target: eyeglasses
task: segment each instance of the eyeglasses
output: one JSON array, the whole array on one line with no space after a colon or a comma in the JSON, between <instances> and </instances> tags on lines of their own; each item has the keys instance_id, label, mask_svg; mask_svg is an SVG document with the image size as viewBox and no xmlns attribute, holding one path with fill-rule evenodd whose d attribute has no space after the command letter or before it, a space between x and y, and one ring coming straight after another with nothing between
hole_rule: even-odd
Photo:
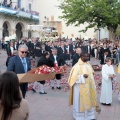
<instances>
[{"instance_id":1,"label":"eyeglasses","mask_svg":"<svg viewBox=\"0 0 120 120\"><path fill-rule=\"evenodd\" d=\"M24 53L27 54L27 51L20 51L23 55Z\"/></svg>"}]
</instances>

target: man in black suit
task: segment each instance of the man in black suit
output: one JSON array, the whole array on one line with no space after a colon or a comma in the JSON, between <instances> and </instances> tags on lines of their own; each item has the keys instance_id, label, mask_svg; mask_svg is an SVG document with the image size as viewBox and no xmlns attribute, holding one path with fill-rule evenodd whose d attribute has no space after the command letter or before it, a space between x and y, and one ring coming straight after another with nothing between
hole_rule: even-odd
<instances>
[{"instance_id":1,"label":"man in black suit","mask_svg":"<svg viewBox=\"0 0 120 120\"><path fill-rule=\"evenodd\" d=\"M29 56L31 56L34 60L34 50L36 43L34 39L33 39L32 43L30 40L26 45L28 46Z\"/></svg>"},{"instance_id":2,"label":"man in black suit","mask_svg":"<svg viewBox=\"0 0 120 120\"><path fill-rule=\"evenodd\" d=\"M60 42L59 41L55 41L54 46L54 48L58 49L60 46Z\"/></svg>"},{"instance_id":3,"label":"man in black suit","mask_svg":"<svg viewBox=\"0 0 120 120\"><path fill-rule=\"evenodd\" d=\"M52 42L51 44L50 40L45 48L45 50L49 52L51 55L52 51L52 47L53 49L52 44Z\"/></svg>"},{"instance_id":4,"label":"man in black suit","mask_svg":"<svg viewBox=\"0 0 120 120\"><path fill-rule=\"evenodd\" d=\"M19 46L17 41L15 41L14 44L14 50L18 50L18 46Z\"/></svg>"},{"instance_id":5,"label":"man in black suit","mask_svg":"<svg viewBox=\"0 0 120 120\"><path fill-rule=\"evenodd\" d=\"M41 42L37 42L34 49L35 61L37 67L37 64L39 60L42 55L42 49L40 43Z\"/></svg>"},{"instance_id":6,"label":"man in black suit","mask_svg":"<svg viewBox=\"0 0 120 120\"><path fill-rule=\"evenodd\" d=\"M13 57L9 59L7 70L8 71L12 71L16 73L17 74L21 74L26 72L30 70L31 70L31 63L30 59L26 57L28 51L28 47L25 45L20 45L18 49L18 55ZM26 92L28 87L28 83L23 83L19 85L21 86L20 87L22 92L23 98L25 98Z\"/></svg>"},{"instance_id":7,"label":"man in black suit","mask_svg":"<svg viewBox=\"0 0 120 120\"><path fill-rule=\"evenodd\" d=\"M90 61L91 49L91 47L89 43L86 43L88 44L84 46L84 52L88 53L89 55L89 61Z\"/></svg>"},{"instance_id":8,"label":"man in black suit","mask_svg":"<svg viewBox=\"0 0 120 120\"><path fill-rule=\"evenodd\" d=\"M106 43L103 43L103 47L100 48L99 59L100 59L100 63L101 65L105 64L105 61L106 57L111 57L111 53L109 49L110 48L108 48Z\"/></svg>"},{"instance_id":9,"label":"man in black suit","mask_svg":"<svg viewBox=\"0 0 120 120\"><path fill-rule=\"evenodd\" d=\"M70 61L73 54L73 44L69 44L71 43L67 41L65 47L67 51L66 57L66 61L67 65L70 65Z\"/></svg>"},{"instance_id":10,"label":"man in black suit","mask_svg":"<svg viewBox=\"0 0 120 120\"><path fill-rule=\"evenodd\" d=\"M64 58L65 61L66 59L66 57L67 51L63 42L62 42L60 47L57 49L57 53L60 57Z\"/></svg>"},{"instance_id":11,"label":"man in black suit","mask_svg":"<svg viewBox=\"0 0 120 120\"><path fill-rule=\"evenodd\" d=\"M82 53L81 48L77 48L76 51L77 52L73 55L73 59L72 66L73 66L77 63L80 57L81 51Z\"/></svg>"},{"instance_id":12,"label":"man in black suit","mask_svg":"<svg viewBox=\"0 0 120 120\"><path fill-rule=\"evenodd\" d=\"M54 64L53 68L54 67L57 66L61 66L65 65L65 63L64 59L60 56L57 55L57 49L55 48L52 49L52 55L51 53L50 59ZM57 89L61 90L59 89L61 89L60 84L61 74L57 74L56 76L57 82ZM51 85L53 91L54 89L54 80L51 80Z\"/></svg>"},{"instance_id":13,"label":"man in black suit","mask_svg":"<svg viewBox=\"0 0 120 120\"><path fill-rule=\"evenodd\" d=\"M80 47L80 43L79 39L76 39L77 43L76 41L75 48L76 48Z\"/></svg>"}]
</instances>

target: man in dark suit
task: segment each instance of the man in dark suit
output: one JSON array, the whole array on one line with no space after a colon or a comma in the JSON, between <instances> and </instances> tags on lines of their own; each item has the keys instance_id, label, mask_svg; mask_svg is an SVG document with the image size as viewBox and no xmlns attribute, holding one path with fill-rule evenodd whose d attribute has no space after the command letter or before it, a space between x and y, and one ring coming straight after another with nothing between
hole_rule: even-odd
<instances>
[{"instance_id":1,"label":"man in dark suit","mask_svg":"<svg viewBox=\"0 0 120 120\"><path fill-rule=\"evenodd\" d=\"M45 48L45 50L49 52L51 55L52 51L52 47L53 49L52 44L52 42L51 44L50 40Z\"/></svg>"},{"instance_id":2,"label":"man in dark suit","mask_svg":"<svg viewBox=\"0 0 120 120\"><path fill-rule=\"evenodd\" d=\"M26 72L30 70L31 70L31 63L30 59L26 57L28 51L28 47L25 45L20 45L18 49L18 55L13 57L9 59L7 70L8 71L12 71L16 73L17 74L21 74ZM20 87L22 92L23 98L25 98L26 92L28 87L28 83L23 83L19 85L21 86Z\"/></svg>"},{"instance_id":3,"label":"man in dark suit","mask_svg":"<svg viewBox=\"0 0 120 120\"><path fill-rule=\"evenodd\" d=\"M59 56L65 60L66 60L66 57L67 51L63 42L62 42L60 47L57 49L57 53Z\"/></svg>"},{"instance_id":4,"label":"man in dark suit","mask_svg":"<svg viewBox=\"0 0 120 120\"><path fill-rule=\"evenodd\" d=\"M91 49L91 45L90 47L89 42L87 46L86 44L84 47L84 52L85 52L89 54L89 61L90 61Z\"/></svg>"},{"instance_id":5,"label":"man in dark suit","mask_svg":"<svg viewBox=\"0 0 120 120\"><path fill-rule=\"evenodd\" d=\"M55 48L52 49L52 55L51 53L50 59L54 64L55 65L51 67L60 66L66 65L65 64L65 63L64 59L60 56L57 55L57 49ZM57 74L56 76L57 82L57 89L61 90L59 89L61 89L60 84L61 74ZM54 89L54 80L51 80L51 85L53 91Z\"/></svg>"},{"instance_id":6,"label":"man in dark suit","mask_svg":"<svg viewBox=\"0 0 120 120\"><path fill-rule=\"evenodd\" d=\"M72 66L73 66L77 63L80 57L81 51L82 53L81 48L77 48L76 51L77 52L73 55L73 59Z\"/></svg>"},{"instance_id":7,"label":"man in dark suit","mask_svg":"<svg viewBox=\"0 0 120 120\"><path fill-rule=\"evenodd\" d=\"M108 48L106 43L103 43L103 47L100 48L99 59L100 59L100 63L101 65L105 64L105 60L107 57L111 57L111 53L109 49L110 48Z\"/></svg>"},{"instance_id":8,"label":"man in dark suit","mask_svg":"<svg viewBox=\"0 0 120 120\"><path fill-rule=\"evenodd\" d=\"M66 61L67 65L70 65L71 56L73 55L73 44L69 44L71 43L67 41L65 47L67 51L66 55L65 56Z\"/></svg>"},{"instance_id":9,"label":"man in dark suit","mask_svg":"<svg viewBox=\"0 0 120 120\"><path fill-rule=\"evenodd\" d=\"M76 48L80 47L80 43L79 39L75 40L77 41L75 45L75 49Z\"/></svg>"},{"instance_id":10,"label":"man in dark suit","mask_svg":"<svg viewBox=\"0 0 120 120\"><path fill-rule=\"evenodd\" d=\"M40 42L37 42L35 48L34 49L35 61L37 67L37 64L39 60L42 55L42 51L41 47Z\"/></svg>"},{"instance_id":11,"label":"man in dark suit","mask_svg":"<svg viewBox=\"0 0 120 120\"><path fill-rule=\"evenodd\" d=\"M13 48L14 46L14 50L18 50L18 47L19 45L17 41L15 41L14 44Z\"/></svg>"}]
</instances>

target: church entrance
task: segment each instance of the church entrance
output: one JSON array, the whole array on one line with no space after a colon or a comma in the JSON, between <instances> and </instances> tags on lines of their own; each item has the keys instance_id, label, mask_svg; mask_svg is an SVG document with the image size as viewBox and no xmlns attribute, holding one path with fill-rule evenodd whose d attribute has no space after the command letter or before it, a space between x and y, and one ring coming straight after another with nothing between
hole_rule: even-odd
<instances>
[{"instance_id":1,"label":"church entrance","mask_svg":"<svg viewBox=\"0 0 120 120\"><path fill-rule=\"evenodd\" d=\"M3 23L3 30L2 37L5 38L7 36L9 36L9 26L7 21Z\"/></svg>"},{"instance_id":2,"label":"church entrance","mask_svg":"<svg viewBox=\"0 0 120 120\"><path fill-rule=\"evenodd\" d=\"M21 24L22 23L17 23L16 28L16 35L18 40L20 40L23 36L23 31L22 33L23 28Z\"/></svg>"}]
</instances>

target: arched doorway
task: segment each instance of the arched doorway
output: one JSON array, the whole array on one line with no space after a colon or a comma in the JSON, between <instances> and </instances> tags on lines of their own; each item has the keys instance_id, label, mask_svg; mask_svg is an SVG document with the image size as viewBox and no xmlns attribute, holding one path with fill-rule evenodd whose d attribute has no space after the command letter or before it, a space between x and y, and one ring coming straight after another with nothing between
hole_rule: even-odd
<instances>
[{"instance_id":1,"label":"arched doorway","mask_svg":"<svg viewBox=\"0 0 120 120\"><path fill-rule=\"evenodd\" d=\"M16 35L18 39L22 38L23 36L23 32L22 32L24 29L24 25L21 23L17 23L16 26Z\"/></svg>"},{"instance_id":2,"label":"arched doorway","mask_svg":"<svg viewBox=\"0 0 120 120\"><path fill-rule=\"evenodd\" d=\"M9 29L9 24L6 20L3 24L3 33L2 34L3 38L7 36L9 36L9 31L10 27Z\"/></svg>"}]
</instances>

